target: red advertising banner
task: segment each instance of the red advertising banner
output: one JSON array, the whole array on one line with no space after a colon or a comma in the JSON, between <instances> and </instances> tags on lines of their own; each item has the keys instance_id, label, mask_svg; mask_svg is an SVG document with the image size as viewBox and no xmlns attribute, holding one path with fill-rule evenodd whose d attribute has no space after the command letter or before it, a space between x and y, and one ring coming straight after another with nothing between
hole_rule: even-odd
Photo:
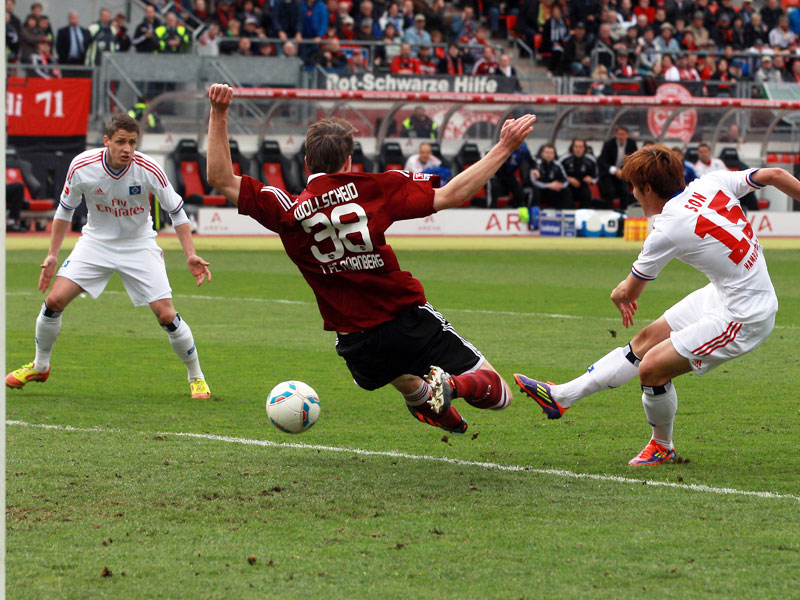
<instances>
[{"instance_id":1,"label":"red advertising banner","mask_svg":"<svg viewBox=\"0 0 800 600\"><path fill-rule=\"evenodd\" d=\"M91 100L91 79L67 78L46 79L38 78L10 77L7 84L7 135L12 136L45 136L50 137L85 136L87 132Z\"/></svg>"}]
</instances>

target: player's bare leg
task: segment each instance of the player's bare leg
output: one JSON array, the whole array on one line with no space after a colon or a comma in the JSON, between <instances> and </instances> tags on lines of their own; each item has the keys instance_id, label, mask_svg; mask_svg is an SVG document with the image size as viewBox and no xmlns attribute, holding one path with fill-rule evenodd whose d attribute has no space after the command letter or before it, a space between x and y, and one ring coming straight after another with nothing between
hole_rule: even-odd
<instances>
[{"instance_id":1,"label":"player's bare leg","mask_svg":"<svg viewBox=\"0 0 800 600\"><path fill-rule=\"evenodd\" d=\"M664 316L639 331L628 345L616 348L589 367L586 373L568 382L558 385L529 378L517 373L514 378L522 390L539 404L550 419L560 418L567 409L580 399L600 391L616 388L626 383L637 376L642 360L654 346L668 339L671 331Z\"/></svg>"},{"instance_id":2,"label":"player's bare leg","mask_svg":"<svg viewBox=\"0 0 800 600\"><path fill-rule=\"evenodd\" d=\"M30 381L45 382L50 375L50 360L54 344L60 334L61 326L61 315L66 306L84 290L70 279L63 277L55 277L53 285L45 300L36 321L35 335L36 349L34 361L23 366L7 374L6 379L6 385L11 388L21 388Z\"/></svg>"},{"instance_id":3,"label":"player's bare leg","mask_svg":"<svg viewBox=\"0 0 800 600\"><path fill-rule=\"evenodd\" d=\"M441 411L437 411L431 404L433 393L432 387L423 378L413 375L403 375L393 380L392 385L402 393L406 401L406 405L413 416L420 421L436 427L440 427L451 433L460 434L464 433L468 427L467 423L453 406L449 405Z\"/></svg>"},{"instance_id":4,"label":"player's bare leg","mask_svg":"<svg viewBox=\"0 0 800 600\"><path fill-rule=\"evenodd\" d=\"M171 345L187 369L192 398L209 398L211 394L200 366L196 347L190 327L175 310L170 297L149 303L159 323L167 333Z\"/></svg>"},{"instance_id":5,"label":"player's bare leg","mask_svg":"<svg viewBox=\"0 0 800 600\"><path fill-rule=\"evenodd\" d=\"M673 425L678 403L676 391L671 379L692 370L689 361L678 353L669 339L665 339L648 351L639 368L639 376L642 387L642 402L647 419L652 428L652 436L650 441L640 454L635 457L628 463L632 466L655 465L670 461L674 458L675 453L672 441Z\"/></svg>"}]
</instances>

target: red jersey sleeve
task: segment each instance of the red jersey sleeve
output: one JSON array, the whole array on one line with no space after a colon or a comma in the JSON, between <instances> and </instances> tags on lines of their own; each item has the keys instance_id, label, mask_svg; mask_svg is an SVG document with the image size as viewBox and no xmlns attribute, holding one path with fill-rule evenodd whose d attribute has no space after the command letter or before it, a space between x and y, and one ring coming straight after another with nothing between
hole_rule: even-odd
<instances>
[{"instance_id":1,"label":"red jersey sleeve","mask_svg":"<svg viewBox=\"0 0 800 600\"><path fill-rule=\"evenodd\" d=\"M249 216L254 219L273 232L280 233L282 218L283 214L293 207L295 199L286 192L272 186L268 186L246 175L243 175L238 200L238 212L243 215Z\"/></svg>"},{"instance_id":2,"label":"red jersey sleeve","mask_svg":"<svg viewBox=\"0 0 800 600\"><path fill-rule=\"evenodd\" d=\"M413 173L406 171L389 171L377 177L385 200L385 209L393 221L425 217L433 214L434 188L439 187L440 179L438 175L422 173Z\"/></svg>"}]
</instances>

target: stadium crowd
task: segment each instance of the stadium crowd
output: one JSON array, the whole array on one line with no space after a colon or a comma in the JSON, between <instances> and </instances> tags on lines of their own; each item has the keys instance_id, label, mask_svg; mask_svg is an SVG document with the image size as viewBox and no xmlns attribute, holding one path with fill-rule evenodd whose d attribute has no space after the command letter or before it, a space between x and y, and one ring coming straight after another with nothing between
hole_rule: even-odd
<instances>
[{"instance_id":1,"label":"stadium crowd","mask_svg":"<svg viewBox=\"0 0 800 600\"><path fill-rule=\"evenodd\" d=\"M183 0L150 2L142 22L129 26L124 15L101 8L98 19L85 27L76 11L70 14L68 25L55 30L37 2L23 21L15 13L15 0L6 0L6 40L9 61L30 64L29 75L60 76L57 70L39 68L54 62L63 65L98 65L103 52L187 53L257 56L300 56L307 66L343 73L388 72L403 74L491 74L517 78L506 39L517 36L536 54L552 75L594 78L585 93L651 93L658 81L680 81L688 84L696 95L734 95L736 82L800 82L800 10L783 8L778 0L744 1L734 7L733 0L461 0L452 3L441 0Z\"/></svg>"}]
</instances>

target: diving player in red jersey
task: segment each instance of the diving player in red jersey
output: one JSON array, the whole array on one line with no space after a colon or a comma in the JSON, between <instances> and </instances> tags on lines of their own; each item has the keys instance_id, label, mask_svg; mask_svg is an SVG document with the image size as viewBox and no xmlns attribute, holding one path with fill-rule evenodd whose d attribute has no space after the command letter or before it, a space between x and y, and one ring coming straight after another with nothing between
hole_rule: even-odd
<instances>
[{"instance_id":1,"label":"diving player in red jersey","mask_svg":"<svg viewBox=\"0 0 800 600\"><path fill-rule=\"evenodd\" d=\"M448 185L437 189L438 176L397 171L375 174L351 172L354 127L342 119L330 118L313 123L306 134L306 161L310 174L306 188L298 197L233 172L228 142L227 113L233 99L233 90L225 84L213 84L209 90L208 182L238 206L239 213L249 216L280 236L285 250L314 291L325 329L337 332L337 353L343 357L358 386L371 391L391 383L404 397L411 413L419 420L454 433L465 433L468 424L450 403L455 396L478 408L500 410L511 404L512 394L507 384L475 347L457 334L452 326L427 302L422 284L400 268L395 254L384 238L385 230L395 221L427 216L442 209L459 206L475 195L532 131L536 117L530 114L503 124L500 140L485 157L452 179Z\"/></svg>"}]
</instances>

